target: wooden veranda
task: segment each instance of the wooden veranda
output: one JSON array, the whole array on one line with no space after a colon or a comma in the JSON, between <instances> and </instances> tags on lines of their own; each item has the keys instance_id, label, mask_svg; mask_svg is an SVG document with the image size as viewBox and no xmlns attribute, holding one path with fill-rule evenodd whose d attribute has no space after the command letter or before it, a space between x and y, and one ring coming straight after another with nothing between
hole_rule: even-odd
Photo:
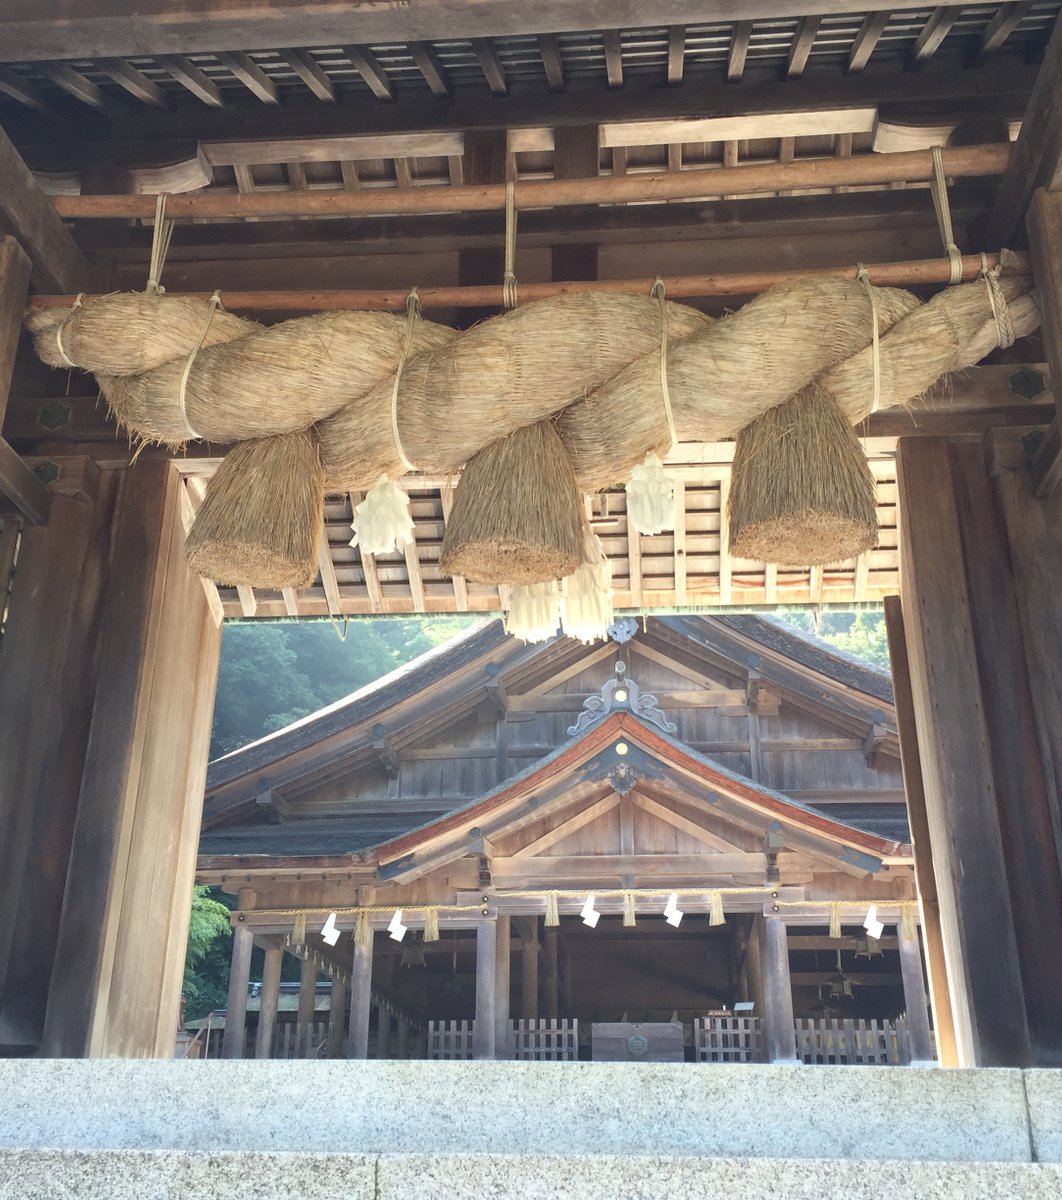
<instances>
[{"instance_id":1,"label":"wooden veranda","mask_svg":"<svg viewBox=\"0 0 1062 1200\"><path fill-rule=\"evenodd\" d=\"M222 619L501 610L505 588L444 578L437 563L457 476L407 475L416 535L404 551L374 559L349 546L354 492L327 497L317 580L300 591L218 587L189 573L184 538L226 447L194 442L185 453L129 446L85 373L46 370L20 335L23 309L145 286L158 193L170 194L176 226L164 273L168 294L212 294L264 322L330 307L398 307L416 285L433 320L464 328L501 307L505 184L523 197L515 269L524 292L600 286L646 293L656 277L711 316L739 306L781 277L857 271L928 297L950 278L930 190L932 147L942 145L952 221L966 279L1011 247L1034 277L1042 326L909 406L879 409L861 428L877 488L879 545L855 559L803 571L732 556L725 521L733 443L681 442L666 463L676 487L675 533L645 537L629 526L622 488L590 498L587 516L612 562L617 607L634 612L887 602L897 688L897 718L922 908L938 913L946 990L955 1016L956 1060L965 1065L1047 1064L1062 1060L1062 659L1061 441L1053 391L1062 375L1062 30L1058 2L919 5L915 0L753 0L749 3L562 4L554 0L272 2L248 7L169 0L15 0L0 27L0 911L0 1054L75 1056L171 1053L198 836Z\"/></svg>"}]
</instances>

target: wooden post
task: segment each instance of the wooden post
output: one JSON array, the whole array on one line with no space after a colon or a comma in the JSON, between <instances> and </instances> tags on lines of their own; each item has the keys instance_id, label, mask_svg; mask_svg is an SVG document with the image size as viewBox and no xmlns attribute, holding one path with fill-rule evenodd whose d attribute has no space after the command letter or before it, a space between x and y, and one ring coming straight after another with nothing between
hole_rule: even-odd
<instances>
[{"instance_id":1,"label":"wooden post","mask_svg":"<svg viewBox=\"0 0 1062 1200\"><path fill-rule=\"evenodd\" d=\"M532 1020L537 1019L539 1011L539 961L540 947L538 933L538 917L523 918L521 929L521 1014L524 1019Z\"/></svg>"},{"instance_id":2,"label":"wooden post","mask_svg":"<svg viewBox=\"0 0 1062 1200\"><path fill-rule=\"evenodd\" d=\"M501 130L469 131L464 134L464 171L465 183L470 185L505 184L507 176L508 144L507 131ZM504 264L504 219L499 208L497 218L498 246L462 249L458 255L458 282L460 286L479 285L496 285L500 296ZM473 308L461 313L459 317L464 328L497 314L499 308Z\"/></svg>"},{"instance_id":3,"label":"wooden post","mask_svg":"<svg viewBox=\"0 0 1062 1200\"><path fill-rule=\"evenodd\" d=\"M238 921L234 926L223 1049L223 1057L229 1059L242 1058L245 1052L246 1038L246 1014L251 954L253 947L252 928ZM240 909L253 906L254 892L250 889L240 889Z\"/></svg>"},{"instance_id":4,"label":"wooden post","mask_svg":"<svg viewBox=\"0 0 1062 1200\"><path fill-rule=\"evenodd\" d=\"M401 1060L409 1059L410 1055L410 1024L407 1018L401 1015L397 1016L397 1042L396 1057Z\"/></svg>"},{"instance_id":5,"label":"wooden post","mask_svg":"<svg viewBox=\"0 0 1062 1200\"><path fill-rule=\"evenodd\" d=\"M766 1061L777 1064L797 1064L793 1005L786 926L782 918L776 915L766 915L764 922L765 933L762 968L765 994L764 1041Z\"/></svg>"},{"instance_id":6,"label":"wooden post","mask_svg":"<svg viewBox=\"0 0 1062 1200\"><path fill-rule=\"evenodd\" d=\"M392 1015L390 1009L384 1002L377 1006L377 1025L376 1058L382 1060L391 1059L391 1037Z\"/></svg>"},{"instance_id":7,"label":"wooden post","mask_svg":"<svg viewBox=\"0 0 1062 1200\"><path fill-rule=\"evenodd\" d=\"M755 1003L754 1015L762 1020L765 1015L765 1002L762 965L764 938L764 918L762 913L754 916L749 936L749 941L746 957L746 971L748 982L749 999Z\"/></svg>"},{"instance_id":8,"label":"wooden post","mask_svg":"<svg viewBox=\"0 0 1062 1200\"><path fill-rule=\"evenodd\" d=\"M365 947L354 942L353 963L350 990L351 994L347 1054L348 1059L367 1059L368 1051L373 959L373 945L371 940Z\"/></svg>"},{"instance_id":9,"label":"wooden post","mask_svg":"<svg viewBox=\"0 0 1062 1200\"><path fill-rule=\"evenodd\" d=\"M510 1018L511 918L506 915L499 915L497 921L495 968L496 972L495 995L495 1051L498 1058L506 1059L511 1056L510 1045L511 1041Z\"/></svg>"},{"instance_id":10,"label":"wooden post","mask_svg":"<svg viewBox=\"0 0 1062 1200\"><path fill-rule=\"evenodd\" d=\"M476 988L476 1004L473 1043L473 1054L475 1059L493 1059L497 1057L496 1031L497 1011L497 920L484 918L477 927Z\"/></svg>"},{"instance_id":11,"label":"wooden post","mask_svg":"<svg viewBox=\"0 0 1062 1200\"><path fill-rule=\"evenodd\" d=\"M347 977L335 974L332 978L330 1000L329 1051L329 1058L338 1059L344 1056L346 1036Z\"/></svg>"},{"instance_id":12,"label":"wooden post","mask_svg":"<svg viewBox=\"0 0 1062 1200\"><path fill-rule=\"evenodd\" d=\"M915 874L922 913L922 935L925 945L926 961L936 1037L937 1059L941 1066L954 1067L958 1065L955 1031L948 980L924 784L918 745L904 619L899 595L885 598L884 606L907 808L914 852Z\"/></svg>"},{"instance_id":13,"label":"wooden post","mask_svg":"<svg viewBox=\"0 0 1062 1200\"><path fill-rule=\"evenodd\" d=\"M309 1058L313 1056L313 1030L316 1000L317 968L309 951L304 948L304 953L308 956L301 960L300 984L296 1031L296 1057Z\"/></svg>"},{"instance_id":14,"label":"wooden post","mask_svg":"<svg viewBox=\"0 0 1062 1200\"><path fill-rule=\"evenodd\" d=\"M545 927L543 931L543 942L546 968L543 994L544 1016L549 1019L557 1019L559 1015L559 982L558 927Z\"/></svg>"},{"instance_id":15,"label":"wooden post","mask_svg":"<svg viewBox=\"0 0 1062 1200\"><path fill-rule=\"evenodd\" d=\"M896 928L903 986L911 1043L912 1061L919 1066L934 1063L934 1057L920 945L917 930L912 934L907 934L901 921Z\"/></svg>"},{"instance_id":16,"label":"wooden post","mask_svg":"<svg viewBox=\"0 0 1062 1200\"><path fill-rule=\"evenodd\" d=\"M977 570L991 571L992 563L981 563L982 541L995 541L994 530L961 515L948 444L944 440L903 438L897 454L899 507L901 516L901 578L912 691L959 1063L963 1066L1028 1064L1031 1052L1024 988L1000 818L993 751L1006 749L999 741L1008 714L999 707L1001 695L984 695L981 667L988 669L987 681L998 680L1008 664L994 661L1008 632L1002 607L997 606L998 627L994 630L982 607L997 595L974 596L968 574L968 558ZM966 514L976 496L967 484L961 503ZM1002 779L1010 790L1017 779Z\"/></svg>"},{"instance_id":17,"label":"wooden post","mask_svg":"<svg viewBox=\"0 0 1062 1200\"><path fill-rule=\"evenodd\" d=\"M277 1017L281 974L284 951L282 946L271 946L266 949L265 953L258 1023L255 1046L255 1059L267 1059L272 1057L272 1047Z\"/></svg>"}]
</instances>

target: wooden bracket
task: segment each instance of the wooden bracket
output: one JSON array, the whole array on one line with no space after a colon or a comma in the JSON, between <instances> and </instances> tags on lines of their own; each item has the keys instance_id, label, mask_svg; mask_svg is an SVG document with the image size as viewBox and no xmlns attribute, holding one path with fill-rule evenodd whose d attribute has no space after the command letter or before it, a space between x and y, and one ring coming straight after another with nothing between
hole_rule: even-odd
<instances>
[{"instance_id":1,"label":"wooden bracket","mask_svg":"<svg viewBox=\"0 0 1062 1200\"><path fill-rule=\"evenodd\" d=\"M872 769L876 769L878 762L878 756L884 746L888 732L885 723L885 714L881 712L875 712L873 721L863 741L863 752L867 765Z\"/></svg>"},{"instance_id":2,"label":"wooden bracket","mask_svg":"<svg viewBox=\"0 0 1062 1200\"><path fill-rule=\"evenodd\" d=\"M0 491L31 524L46 524L50 515L51 495L46 485L6 441L0 437Z\"/></svg>"},{"instance_id":3,"label":"wooden bracket","mask_svg":"<svg viewBox=\"0 0 1062 1200\"><path fill-rule=\"evenodd\" d=\"M760 686L762 681L762 676L759 670L761 659L759 655L749 655L747 660L748 670L748 675L746 687L746 701L749 712L758 712Z\"/></svg>"},{"instance_id":4,"label":"wooden bracket","mask_svg":"<svg viewBox=\"0 0 1062 1200\"><path fill-rule=\"evenodd\" d=\"M399 770L399 761L384 726L377 724L372 729L373 736L372 747L374 754L383 767L389 778L397 777Z\"/></svg>"}]
</instances>

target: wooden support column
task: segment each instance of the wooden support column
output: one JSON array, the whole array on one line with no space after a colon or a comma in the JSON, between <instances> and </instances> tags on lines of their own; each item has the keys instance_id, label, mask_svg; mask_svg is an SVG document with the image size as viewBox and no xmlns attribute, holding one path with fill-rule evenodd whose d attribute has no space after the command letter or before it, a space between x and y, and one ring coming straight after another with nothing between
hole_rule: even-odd
<instances>
[{"instance_id":1,"label":"wooden support column","mask_svg":"<svg viewBox=\"0 0 1062 1200\"><path fill-rule=\"evenodd\" d=\"M599 125L557 127L554 131L554 177L559 180L570 179L597 178L599 173L600 137ZM598 247L596 243L555 245L552 249L552 279L557 280L595 280L598 276Z\"/></svg>"},{"instance_id":2,"label":"wooden support column","mask_svg":"<svg viewBox=\"0 0 1062 1200\"><path fill-rule=\"evenodd\" d=\"M906 933L901 922L896 928L906 1010L911 1041L912 1057L915 1063L921 1065L933 1063L934 1057L921 952L917 930L910 934Z\"/></svg>"},{"instance_id":3,"label":"wooden support column","mask_svg":"<svg viewBox=\"0 0 1062 1200\"><path fill-rule=\"evenodd\" d=\"M762 963L765 934L764 929L764 918L762 914L755 914L749 936L748 948L746 955L746 969L749 998L755 1003L754 1015L762 1020L765 1014L765 1001Z\"/></svg>"},{"instance_id":4,"label":"wooden support column","mask_svg":"<svg viewBox=\"0 0 1062 1200\"><path fill-rule=\"evenodd\" d=\"M994 638L978 646L979 625L967 579L966 556L978 556L981 531L970 526L971 538L964 538L948 445L943 439L901 439L897 456L899 509L901 516L901 578L912 691L959 1062L961 1066L1026 1065L1031 1057L1021 967L994 781L991 734L978 658L1001 651Z\"/></svg>"},{"instance_id":5,"label":"wooden support column","mask_svg":"<svg viewBox=\"0 0 1062 1200\"><path fill-rule=\"evenodd\" d=\"M348 985L346 976L335 974L332 978L330 998L329 1059L338 1059L344 1057L346 1037L346 1008Z\"/></svg>"},{"instance_id":6,"label":"wooden support column","mask_svg":"<svg viewBox=\"0 0 1062 1200\"><path fill-rule=\"evenodd\" d=\"M464 136L464 178L467 185L506 183L507 179L508 151L507 131L502 130L468 131ZM498 243L496 247L467 248L460 251L458 257L458 281L460 286L479 285L497 285L500 301L504 262L504 215L493 217L498 233ZM501 303L497 307L468 309L458 314L461 325L466 328L499 312Z\"/></svg>"},{"instance_id":7,"label":"wooden support column","mask_svg":"<svg viewBox=\"0 0 1062 1200\"><path fill-rule=\"evenodd\" d=\"M497 1058L504 1059L511 1057L510 1005L511 975L511 918L507 915L499 915L497 919L495 969L496 974L495 993L495 1050Z\"/></svg>"},{"instance_id":8,"label":"wooden support column","mask_svg":"<svg viewBox=\"0 0 1062 1200\"><path fill-rule=\"evenodd\" d=\"M317 973L316 965L308 951L307 956L301 960L299 1000L297 1014L296 1037L296 1057L312 1058L313 1050L312 1044L316 997Z\"/></svg>"},{"instance_id":9,"label":"wooden support column","mask_svg":"<svg viewBox=\"0 0 1062 1200\"><path fill-rule=\"evenodd\" d=\"M362 946L355 941L350 989L351 994L347 1054L348 1059L368 1059L368 1049L372 983L373 945L371 939L369 944Z\"/></svg>"},{"instance_id":10,"label":"wooden support column","mask_svg":"<svg viewBox=\"0 0 1062 1200\"><path fill-rule=\"evenodd\" d=\"M397 1036L396 1057L400 1060L404 1060L410 1058L410 1023L406 1017L399 1015L397 1018Z\"/></svg>"},{"instance_id":11,"label":"wooden support column","mask_svg":"<svg viewBox=\"0 0 1062 1200\"><path fill-rule=\"evenodd\" d=\"M476 1002L473 1044L473 1055L475 1059L493 1059L497 1057L496 1029L497 1015L497 920L484 918L477 927L476 985Z\"/></svg>"},{"instance_id":12,"label":"wooden support column","mask_svg":"<svg viewBox=\"0 0 1062 1200\"><path fill-rule=\"evenodd\" d=\"M376 1058L382 1060L391 1059L391 1042L392 1014L387 1004L378 1004L377 1009L377 1025Z\"/></svg>"},{"instance_id":13,"label":"wooden support column","mask_svg":"<svg viewBox=\"0 0 1062 1200\"><path fill-rule=\"evenodd\" d=\"M265 951L260 1006L255 1046L255 1059L269 1059L272 1055L273 1037L275 1032L284 949L280 946L270 946Z\"/></svg>"},{"instance_id":14,"label":"wooden support column","mask_svg":"<svg viewBox=\"0 0 1062 1200\"><path fill-rule=\"evenodd\" d=\"M227 1059L237 1059L244 1057L246 1041L246 1018L250 965L253 942L252 929L237 918L234 927L223 1048L223 1057ZM241 889L239 902L241 911L254 905L254 892L250 889Z\"/></svg>"},{"instance_id":15,"label":"wooden support column","mask_svg":"<svg viewBox=\"0 0 1062 1200\"><path fill-rule=\"evenodd\" d=\"M545 964L545 975L543 989L543 1002L544 1016L550 1020L559 1018L559 980L558 927L545 927L543 931L543 941Z\"/></svg>"},{"instance_id":16,"label":"wooden support column","mask_svg":"<svg viewBox=\"0 0 1062 1200\"><path fill-rule=\"evenodd\" d=\"M523 918L520 929L521 941L521 1015L524 1019L531 1020L537 1019L539 1014L539 962L540 946L538 932L538 917Z\"/></svg>"},{"instance_id":17,"label":"wooden support column","mask_svg":"<svg viewBox=\"0 0 1062 1200\"><path fill-rule=\"evenodd\" d=\"M924 785L919 751L903 612L899 596L885 597L884 607L908 816L914 852L915 875L922 914L922 929L936 1037L937 1061L945 1067L958 1067L955 1028L948 982L947 968Z\"/></svg>"},{"instance_id":18,"label":"wooden support column","mask_svg":"<svg viewBox=\"0 0 1062 1200\"><path fill-rule=\"evenodd\" d=\"M796 1064L795 1028L786 925L778 915L766 915L764 919L764 933L762 969L765 995L764 1030L764 1045L766 1061L777 1064Z\"/></svg>"},{"instance_id":19,"label":"wooden support column","mask_svg":"<svg viewBox=\"0 0 1062 1200\"><path fill-rule=\"evenodd\" d=\"M1035 192L1028 216L1027 225L1042 318L1041 334L1052 381L1062 379L1062 191L1041 190ZM1032 484L1036 495L1042 499L1057 490L1062 479L1062 421L1057 410L1045 438L1031 465ZM1062 39L1062 21L1055 39ZM1057 185L1062 188L1062 166Z\"/></svg>"},{"instance_id":20,"label":"wooden support column","mask_svg":"<svg viewBox=\"0 0 1062 1200\"><path fill-rule=\"evenodd\" d=\"M178 473L167 460L153 460L126 471L102 471L93 498L54 497L50 525L25 529L0 667L0 1042L37 1045L39 1054L170 1056L178 1015L220 641L199 580L185 565Z\"/></svg>"}]
</instances>

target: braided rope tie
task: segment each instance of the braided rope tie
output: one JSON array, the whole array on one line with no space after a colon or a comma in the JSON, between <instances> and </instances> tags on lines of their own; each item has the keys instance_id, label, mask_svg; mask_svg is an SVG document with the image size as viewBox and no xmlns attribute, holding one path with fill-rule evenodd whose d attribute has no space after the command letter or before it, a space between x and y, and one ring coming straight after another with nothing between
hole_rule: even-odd
<instances>
[{"instance_id":1,"label":"braided rope tie","mask_svg":"<svg viewBox=\"0 0 1062 1200\"><path fill-rule=\"evenodd\" d=\"M65 365L70 368L77 368L77 364L68 357L62 342L62 334L63 330L72 318L77 309L81 307L86 293L78 293L69 313L63 321L55 329L55 339L58 352Z\"/></svg>"},{"instance_id":2,"label":"braided rope tie","mask_svg":"<svg viewBox=\"0 0 1062 1200\"><path fill-rule=\"evenodd\" d=\"M515 202L515 181L509 181L506 186L504 263L503 280L503 307L508 310L517 307L517 282L515 274L515 258L517 227L517 212Z\"/></svg>"},{"instance_id":3,"label":"braided rope tie","mask_svg":"<svg viewBox=\"0 0 1062 1200\"><path fill-rule=\"evenodd\" d=\"M1002 255L999 265L989 269L987 255L981 252L981 277L985 282L992 314L996 325L999 346L1004 349L1014 344L1016 336L1009 307L999 281L1002 268Z\"/></svg>"},{"instance_id":4,"label":"braided rope tie","mask_svg":"<svg viewBox=\"0 0 1062 1200\"><path fill-rule=\"evenodd\" d=\"M678 436L673 414L668 384L667 360L668 342L668 311L666 297L666 287L662 277L657 276L654 282L650 294L659 301L661 319L660 326L660 342L659 363L661 392L667 421L671 444L669 449L673 450L678 442Z\"/></svg>"},{"instance_id":5,"label":"braided rope tie","mask_svg":"<svg viewBox=\"0 0 1062 1200\"><path fill-rule=\"evenodd\" d=\"M208 333L214 313L220 306L220 289L214 292L209 302L206 318L191 352L186 361L180 380L178 396L179 412L190 439L201 439L202 435L197 432L189 421L186 406L186 389L192 367Z\"/></svg>"},{"instance_id":6,"label":"braided rope tie","mask_svg":"<svg viewBox=\"0 0 1062 1200\"><path fill-rule=\"evenodd\" d=\"M162 294L165 290L161 284L161 277L172 237L175 221L165 219L165 210L168 197L166 193L161 193L156 198L156 208L146 292L154 294Z\"/></svg>"},{"instance_id":7,"label":"braided rope tie","mask_svg":"<svg viewBox=\"0 0 1062 1200\"><path fill-rule=\"evenodd\" d=\"M392 435L397 454L406 472L416 472L416 467L405 454L398 427L398 399L401 380L405 364L409 357L412 345L415 322L421 316L421 307L417 288L413 286L406 302L406 310L407 316L404 346L395 372L392 389L390 410Z\"/></svg>"},{"instance_id":8,"label":"braided rope tie","mask_svg":"<svg viewBox=\"0 0 1062 1200\"><path fill-rule=\"evenodd\" d=\"M931 182L931 191L936 215L945 251L950 263L950 283L954 285L962 281L963 273L962 255L955 242L954 238L946 180L943 167L942 150L941 146L933 146L932 151L934 176Z\"/></svg>"},{"instance_id":9,"label":"braided rope tie","mask_svg":"<svg viewBox=\"0 0 1062 1200\"><path fill-rule=\"evenodd\" d=\"M870 281L869 274L862 263L857 263L857 279L863 286L870 302L872 325L872 362L873 388L871 414L876 413L880 405L881 385L880 342L878 310L875 291Z\"/></svg>"}]
</instances>

